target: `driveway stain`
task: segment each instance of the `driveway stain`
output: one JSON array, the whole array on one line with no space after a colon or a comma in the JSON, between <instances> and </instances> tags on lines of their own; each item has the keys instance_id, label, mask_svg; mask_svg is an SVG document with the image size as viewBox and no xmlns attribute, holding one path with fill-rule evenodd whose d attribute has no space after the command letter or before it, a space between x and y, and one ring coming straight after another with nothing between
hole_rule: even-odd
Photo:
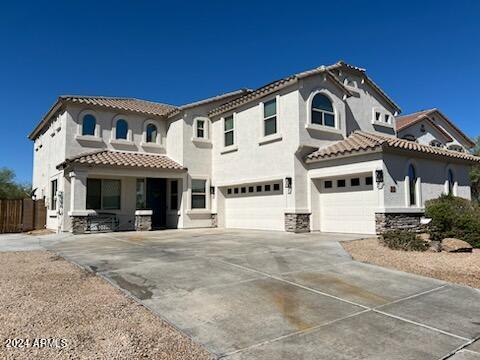
<instances>
[{"instance_id":1,"label":"driveway stain","mask_svg":"<svg viewBox=\"0 0 480 360\"><path fill-rule=\"evenodd\" d=\"M287 287L275 285L268 283L264 283L259 285L266 293L267 295L271 297L272 301L276 308L285 320L298 330L305 330L312 327L313 325L306 322L302 317L302 312L299 305L302 302L298 295L299 289L295 287Z\"/></svg>"},{"instance_id":2,"label":"driveway stain","mask_svg":"<svg viewBox=\"0 0 480 360\"><path fill-rule=\"evenodd\" d=\"M144 300L151 299L153 294L149 286L142 285L127 280L119 274L110 274L109 277L111 279L120 287L127 290L140 300Z\"/></svg>"},{"instance_id":3,"label":"driveway stain","mask_svg":"<svg viewBox=\"0 0 480 360\"><path fill-rule=\"evenodd\" d=\"M321 291L325 287L333 289L340 294L337 296L346 297L351 296L355 298L364 300L375 305L382 305L391 301L391 299L386 298L364 289L360 287L345 281L338 277L337 277L323 273L309 272L305 272L295 275L295 281L300 280L307 284L307 286L314 287L314 289L317 284ZM325 292L329 292L328 290L324 290Z\"/></svg>"}]
</instances>

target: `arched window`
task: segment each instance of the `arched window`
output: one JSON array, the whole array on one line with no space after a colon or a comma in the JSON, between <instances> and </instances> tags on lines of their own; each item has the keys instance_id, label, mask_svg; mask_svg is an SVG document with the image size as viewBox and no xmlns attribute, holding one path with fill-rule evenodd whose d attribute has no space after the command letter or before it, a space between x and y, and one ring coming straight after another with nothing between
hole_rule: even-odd
<instances>
[{"instance_id":1,"label":"arched window","mask_svg":"<svg viewBox=\"0 0 480 360\"><path fill-rule=\"evenodd\" d=\"M417 199L416 193L416 189L417 177L416 173L415 168L411 163L408 168L408 172L409 196L409 205L411 206L416 205L416 197Z\"/></svg>"},{"instance_id":2,"label":"arched window","mask_svg":"<svg viewBox=\"0 0 480 360\"><path fill-rule=\"evenodd\" d=\"M464 150L460 145L452 144L453 145L449 145L448 148L450 150L460 152L464 152Z\"/></svg>"},{"instance_id":3,"label":"arched window","mask_svg":"<svg viewBox=\"0 0 480 360\"><path fill-rule=\"evenodd\" d=\"M116 139L123 139L127 140L128 136L128 123L123 119L118 119L116 123Z\"/></svg>"},{"instance_id":4,"label":"arched window","mask_svg":"<svg viewBox=\"0 0 480 360\"><path fill-rule=\"evenodd\" d=\"M443 147L443 144L439 141L435 139L431 141L430 144L431 146L436 147Z\"/></svg>"},{"instance_id":5,"label":"arched window","mask_svg":"<svg viewBox=\"0 0 480 360\"><path fill-rule=\"evenodd\" d=\"M325 125L323 126L335 127L335 116L334 109L332 103L329 98L324 95L319 93L315 95L312 101L311 112L311 120L312 124Z\"/></svg>"},{"instance_id":6,"label":"arched window","mask_svg":"<svg viewBox=\"0 0 480 360\"><path fill-rule=\"evenodd\" d=\"M455 181L453 172L450 168L447 173L447 183L448 189L447 187L448 193L448 195L454 195L454 187Z\"/></svg>"},{"instance_id":7,"label":"arched window","mask_svg":"<svg viewBox=\"0 0 480 360\"><path fill-rule=\"evenodd\" d=\"M82 135L90 135L94 136L95 135L96 121L95 117L92 115L88 114L83 117L82 128Z\"/></svg>"},{"instance_id":8,"label":"arched window","mask_svg":"<svg viewBox=\"0 0 480 360\"><path fill-rule=\"evenodd\" d=\"M153 124L148 124L146 128L146 142L149 143L156 143L157 139L157 127Z\"/></svg>"},{"instance_id":9,"label":"arched window","mask_svg":"<svg viewBox=\"0 0 480 360\"><path fill-rule=\"evenodd\" d=\"M415 136L410 134L406 134L408 135L403 136L403 139L410 141L414 141L415 143L416 139Z\"/></svg>"}]
</instances>

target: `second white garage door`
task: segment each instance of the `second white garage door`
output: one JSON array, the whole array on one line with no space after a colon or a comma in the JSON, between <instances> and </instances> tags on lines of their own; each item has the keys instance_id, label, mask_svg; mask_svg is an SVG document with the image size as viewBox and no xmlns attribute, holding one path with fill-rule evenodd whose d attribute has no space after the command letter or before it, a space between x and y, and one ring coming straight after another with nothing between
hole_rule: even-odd
<instances>
[{"instance_id":1,"label":"second white garage door","mask_svg":"<svg viewBox=\"0 0 480 360\"><path fill-rule=\"evenodd\" d=\"M270 230L284 230L284 216L285 200L281 183L270 183L267 184L233 187L226 189L227 194L225 200L225 228L251 229Z\"/></svg>"},{"instance_id":2,"label":"second white garage door","mask_svg":"<svg viewBox=\"0 0 480 360\"><path fill-rule=\"evenodd\" d=\"M321 231L328 232L356 233L367 234L375 234L375 211L378 206L378 196L373 187L373 178L369 175L356 175L354 176L326 179L321 180L320 206L320 225Z\"/></svg>"}]
</instances>

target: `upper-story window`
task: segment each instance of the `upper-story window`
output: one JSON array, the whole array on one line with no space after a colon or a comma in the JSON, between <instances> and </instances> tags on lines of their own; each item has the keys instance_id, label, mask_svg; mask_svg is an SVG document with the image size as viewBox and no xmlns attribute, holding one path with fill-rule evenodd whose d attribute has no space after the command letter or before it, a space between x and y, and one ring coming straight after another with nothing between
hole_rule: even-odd
<instances>
[{"instance_id":1,"label":"upper-story window","mask_svg":"<svg viewBox=\"0 0 480 360\"><path fill-rule=\"evenodd\" d=\"M436 147L443 147L443 144L439 141L435 139L431 141L430 144L431 146Z\"/></svg>"},{"instance_id":2,"label":"upper-story window","mask_svg":"<svg viewBox=\"0 0 480 360\"><path fill-rule=\"evenodd\" d=\"M384 122L389 124L391 122L391 118L389 114L384 114Z\"/></svg>"},{"instance_id":3,"label":"upper-story window","mask_svg":"<svg viewBox=\"0 0 480 360\"><path fill-rule=\"evenodd\" d=\"M158 132L157 127L153 124L148 124L146 127L146 142L149 143L156 143L157 141L157 136Z\"/></svg>"},{"instance_id":4,"label":"upper-story window","mask_svg":"<svg viewBox=\"0 0 480 360\"><path fill-rule=\"evenodd\" d=\"M198 119L196 122L196 137L199 138L205 138L205 120Z\"/></svg>"},{"instance_id":5,"label":"upper-story window","mask_svg":"<svg viewBox=\"0 0 480 360\"><path fill-rule=\"evenodd\" d=\"M403 139L410 141L414 141L415 143L416 139L415 136L410 134L406 134L408 135L403 136Z\"/></svg>"},{"instance_id":6,"label":"upper-story window","mask_svg":"<svg viewBox=\"0 0 480 360\"><path fill-rule=\"evenodd\" d=\"M315 95L312 102L311 115L311 120L312 124L322 125L324 126L335 127L335 115L332 103L329 98L324 95L319 93Z\"/></svg>"},{"instance_id":7,"label":"upper-story window","mask_svg":"<svg viewBox=\"0 0 480 360\"><path fill-rule=\"evenodd\" d=\"M224 145L225 147L229 146L234 145L234 121L233 114L229 116L224 118Z\"/></svg>"},{"instance_id":8,"label":"upper-story window","mask_svg":"<svg viewBox=\"0 0 480 360\"><path fill-rule=\"evenodd\" d=\"M82 135L88 135L95 136L96 120L94 116L90 114L86 114L83 118L82 123Z\"/></svg>"},{"instance_id":9,"label":"upper-story window","mask_svg":"<svg viewBox=\"0 0 480 360\"><path fill-rule=\"evenodd\" d=\"M128 138L128 123L123 119L119 119L116 123L115 138L118 139L122 139L127 140Z\"/></svg>"},{"instance_id":10,"label":"upper-story window","mask_svg":"<svg viewBox=\"0 0 480 360\"><path fill-rule=\"evenodd\" d=\"M277 131L277 103L276 99L274 99L264 103L263 112L264 136L275 134Z\"/></svg>"},{"instance_id":11,"label":"upper-story window","mask_svg":"<svg viewBox=\"0 0 480 360\"><path fill-rule=\"evenodd\" d=\"M454 145L450 145L449 144L448 149L451 150L459 152L464 152L464 150L461 145L452 144Z\"/></svg>"}]
</instances>

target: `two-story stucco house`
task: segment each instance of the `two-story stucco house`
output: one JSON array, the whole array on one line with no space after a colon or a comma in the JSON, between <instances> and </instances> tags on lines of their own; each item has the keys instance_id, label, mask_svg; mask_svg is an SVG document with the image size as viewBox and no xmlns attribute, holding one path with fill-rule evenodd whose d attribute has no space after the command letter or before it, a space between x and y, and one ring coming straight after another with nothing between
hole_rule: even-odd
<instances>
[{"instance_id":1,"label":"two-story stucco house","mask_svg":"<svg viewBox=\"0 0 480 360\"><path fill-rule=\"evenodd\" d=\"M470 199L469 166L480 160L466 152L472 145L471 140L440 112L434 110L398 117L400 109L362 69L339 62L329 66L323 66L278 80L254 90L240 90L179 107L135 99L88 96L61 96L29 136L34 142L33 186L37 198L45 197L48 205L47 227L59 231L81 232L111 230L213 227L300 231L346 232L375 234L389 227L410 227L419 223L425 201L449 192Z\"/></svg>"}]
</instances>

